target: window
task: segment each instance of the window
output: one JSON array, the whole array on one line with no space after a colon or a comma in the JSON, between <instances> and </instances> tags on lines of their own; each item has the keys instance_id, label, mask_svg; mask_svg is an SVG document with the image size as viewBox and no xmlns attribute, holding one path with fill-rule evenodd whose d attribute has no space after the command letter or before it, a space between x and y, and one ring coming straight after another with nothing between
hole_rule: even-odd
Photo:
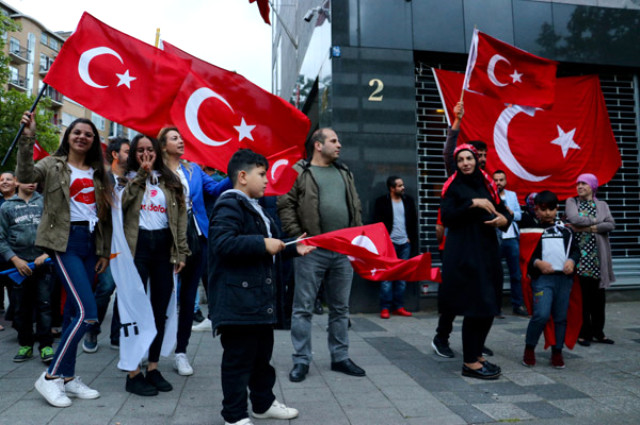
<instances>
[{"instance_id":1,"label":"window","mask_svg":"<svg viewBox=\"0 0 640 425\"><path fill-rule=\"evenodd\" d=\"M9 81L14 84L18 84L19 82L19 74L18 69L12 66L10 66L9 69L10 76L9 77Z\"/></svg>"},{"instance_id":2,"label":"window","mask_svg":"<svg viewBox=\"0 0 640 425\"><path fill-rule=\"evenodd\" d=\"M73 121L77 119L78 118L66 112L62 112L62 125L68 127Z\"/></svg>"},{"instance_id":3,"label":"window","mask_svg":"<svg viewBox=\"0 0 640 425\"><path fill-rule=\"evenodd\" d=\"M57 40L51 37L49 39L49 47L54 50L57 51L59 50L60 44Z\"/></svg>"},{"instance_id":4,"label":"window","mask_svg":"<svg viewBox=\"0 0 640 425\"><path fill-rule=\"evenodd\" d=\"M10 52L15 53L19 53L20 51L20 44L19 40L13 37L11 37L10 42Z\"/></svg>"},{"instance_id":5,"label":"window","mask_svg":"<svg viewBox=\"0 0 640 425\"><path fill-rule=\"evenodd\" d=\"M50 58L45 54L41 53L40 56L40 64L39 62L40 71L46 71L49 69L50 65Z\"/></svg>"},{"instance_id":6,"label":"window","mask_svg":"<svg viewBox=\"0 0 640 425\"><path fill-rule=\"evenodd\" d=\"M99 115L92 112L92 115L91 120L96 126L100 131L104 131L106 122L105 118Z\"/></svg>"},{"instance_id":7,"label":"window","mask_svg":"<svg viewBox=\"0 0 640 425\"><path fill-rule=\"evenodd\" d=\"M43 32L42 34L41 32L41 44L47 45L48 42L48 38L47 34Z\"/></svg>"}]
</instances>

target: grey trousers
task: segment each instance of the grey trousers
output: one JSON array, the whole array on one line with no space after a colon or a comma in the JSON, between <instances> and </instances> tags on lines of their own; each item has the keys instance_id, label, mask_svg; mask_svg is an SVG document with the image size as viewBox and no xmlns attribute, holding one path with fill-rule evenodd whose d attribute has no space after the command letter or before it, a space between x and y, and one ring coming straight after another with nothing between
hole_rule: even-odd
<instances>
[{"instance_id":1,"label":"grey trousers","mask_svg":"<svg viewBox=\"0 0 640 425\"><path fill-rule=\"evenodd\" d=\"M295 258L294 262L295 274L295 289L291 325L291 337L294 350L293 359L294 364L309 364L312 359L311 332L311 325L314 304L319 287L323 283L329 310L328 337L328 344L332 362L339 362L349 358L348 351L349 342L348 337L349 301L353 275L353 270L347 256L318 248L306 256Z\"/></svg>"}]
</instances>

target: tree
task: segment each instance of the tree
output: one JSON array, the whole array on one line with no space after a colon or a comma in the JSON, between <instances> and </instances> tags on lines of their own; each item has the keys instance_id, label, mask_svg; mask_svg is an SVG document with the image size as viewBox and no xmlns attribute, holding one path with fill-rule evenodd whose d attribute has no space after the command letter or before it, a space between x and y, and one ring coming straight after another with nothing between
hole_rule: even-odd
<instances>
[{"instance_id":1,"label":"tree","mask_svg":"<svg viewBox=\"0 0 640 425\"><path fill-rule=\"evenodd\" d=\"M0 158L4 157L18 131L20 119L25 110L29 110L35 99L33 95L14 90L6 89L9 77L9 58L4 52L5 42L4 38L0 37ZM53 113L50 99L42 98L37 109L37 137L40 145L49 152L53 152L59 144L59 129L52 123ZM19 25L9 17L0 13L0 34L19 31ZM17 148L2 169L12 171L15 167L15 159Z\"/></svg>"}]
</instances>

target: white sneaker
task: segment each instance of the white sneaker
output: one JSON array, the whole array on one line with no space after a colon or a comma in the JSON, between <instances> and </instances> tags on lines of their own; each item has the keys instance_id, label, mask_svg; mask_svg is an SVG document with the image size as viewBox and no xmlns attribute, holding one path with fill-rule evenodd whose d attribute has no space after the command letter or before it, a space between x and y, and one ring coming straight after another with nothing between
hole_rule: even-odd
<instances>
[{"instance_id":1,"label":"white sneaker","mask_svg":"<svg viewBox=\"0 0 640 425\"><path fill-rule=\"evenodd\" d=\"M276 400L275 399L270 408L265 412L261 414L256 413L252 411L252 416L256 418L263 419L292 419L297 417L299 413L297 409L290 408Z\"/></svg>"},{"instance_id":2,"label":"white sneaker","mask_svg":"<svg viewBox=\"0 0 640 425\"><path fill-rule=\"evenodd\" d=\"M200 323L196 325L192 326L192 331L195 332L203 332L212 331L212 325L211 320L207 318Z\"/></svg>"},{"instance_id":3,"label":"white sneaker","mask_svg":"<svg viewBox=\"0 0 640 425\"><path fill-rule=\"evenodd\" d=\"M48 403L55 407L69 407L72 403L71 399L65 394L65 386L62 378L58 378L51 380L45 380L46 370L35 383L35 389L46 399Z\"/></svg>"},{"instance_id":4,"label":"white sneaker","mask_svg":"<svg viewBox=\"0 0 640 425\"><path fill-rule=\"evenodd\" d=\"M245 418L233 423L229 423L225 421L225 425L254 425L250 418Z\"/></svg>"},{"instance_id":5,"label":"white sneaker","mask_svg":"<svg viewBox=\"0 0 640 425\"><path fill-rule=\"evenodd\" d=\"M100 393L96 390L90 388L85 384L81 380L79 376L77 376L72 380L64 383L64 387L67 394L72 397L76 397L82 399L95 399L100 397Z\"/></svg>"},{"instance_id":6,"label":"white sneaker","mask_svg":"<svg viewBox=\"0 0 640 425\"><path fill-rule=\"evenodd\" d=\"M175 356L174 369L178 371L178 375L187 376L193 375L194 372L185 353L177 353Z\"/></svg>"}]
</instances>

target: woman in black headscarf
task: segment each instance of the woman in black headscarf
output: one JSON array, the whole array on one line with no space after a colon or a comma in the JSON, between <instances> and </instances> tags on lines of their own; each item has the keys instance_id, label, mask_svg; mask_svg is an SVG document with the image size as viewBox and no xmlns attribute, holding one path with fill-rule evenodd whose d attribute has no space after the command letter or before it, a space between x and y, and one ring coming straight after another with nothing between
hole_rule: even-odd
<instances>
[{"instance_id":1,"label":"woman in black headscarf","mask_svg":"<svg viewBox=\"0 0 640 425\"><path fill-rule=\"evenodd\" d=\"M488 362L482 355L482 350L495 316L499 314L503 279L496 228L506 230L513 218L501 201L494 183L478 166L478 157L474 147L466 143L457 147L454 153L457 170L445 184L442 195L441 208L442 221L448 231L443 260L443 282L440 288L439 311L464 316L462 336L464 362L461 375L481 379L497 379L502 371L498 366Z\"/></svg>"}]
</instances>

